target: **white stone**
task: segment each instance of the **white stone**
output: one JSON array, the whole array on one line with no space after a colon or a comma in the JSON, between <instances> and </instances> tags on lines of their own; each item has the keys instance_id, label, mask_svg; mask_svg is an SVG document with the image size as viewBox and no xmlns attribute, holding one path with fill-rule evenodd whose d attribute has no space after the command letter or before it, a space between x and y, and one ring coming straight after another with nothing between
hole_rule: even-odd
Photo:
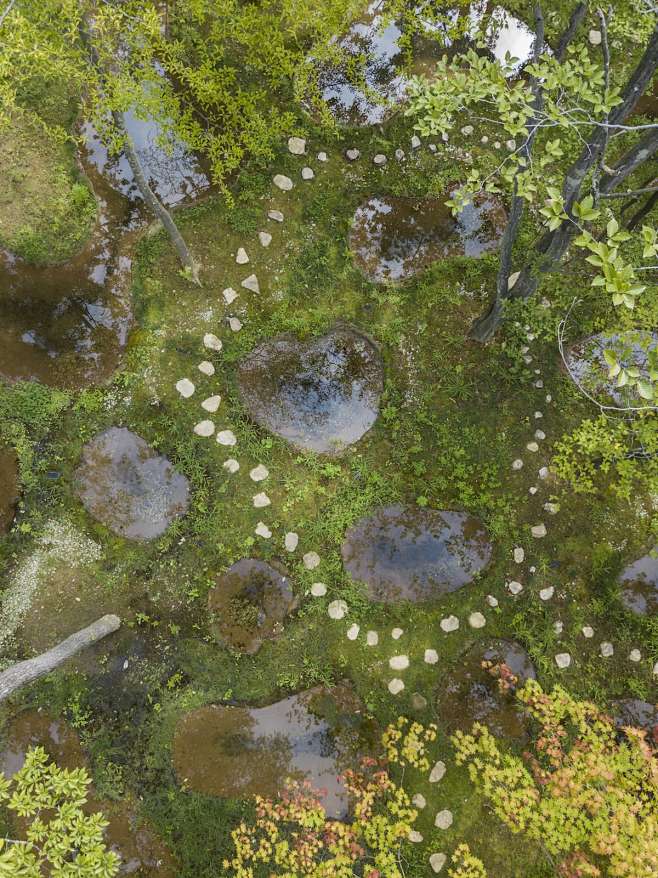
<instances>
[{"instance_id":1,"label":"white stone","mask_svg":"<svg viewBox=\"0 0 658 878\"><path fill-rule=\"evenodd\" d=\"M509 151L514 151L516 148L516 144L515 140L511 139L507 141L506 142L506 146Z\"/></svg>"},{"instance_id":2,"label":"white stone","mask_svg":"<svg viewBox=\"0 0 658 878\"><path fill-rule=\"evenodd\" d=\"M201 406L204 410L210 413L215 413L218 409L221 402L221 395L214 395L209 397L202 401Z\"/></svg>"},{"instance_id":3,"label":"white stone","mask_svg":"<svg viewBox=\"0 0 658 878\"><path fill-rule=\"evenodd\" d=\"M403 149L399 148L395 150L395 157L398 161L402 161L405 157L405 153Z\"/></svg>"},{"instance_id":4,"label":"white stone","mask_svg":"<svg viewBox=\"0 0 658 878\"><path fill-rule=\"evenodd\" d=\"M605 658L610 657L614 654L614 648L611 642L602 642L600 646L600 652L601 656Z\"/></svg>"},{"instance_id":5,"label":"white stone","mask_svg":"<svg viewBox=\"0 0 658 878\"><path fill-rule=\"evenodd\" d=\"M253 496L253 504L254 508L264 508L271 505L271 501L267 494L262 492Z\"/></svg>"},{"instance_id":6,"label":"white stone","mask_svg":"<svg viewBox=\"0 0 658 878\"><path fill-rule=\"evenodd\" d=\"M524 464L522 459L515 459L512 464L512 469L517 471L522 469Z\"/></svg>"},{"instance_id":7,"label":"white stone","mask_svg":"<svg viewBox=\"0 0 658 878\"><path fill-rule=\"evenodd\" d=\"M534 418L537 419L542 419L543 417L543 413L540 411L538 410L534 412Z\"/></svg>"},{"instance_id":8,"label":"white stone","mask_svg":"<svg viewBox=\"0 0 658 878\"><path fill-rule=\"evenodd\" d=\"M397 627L393 629L392 628L391 635L392 639L397 640L404 634L403 629Z\"/></svg>"},{"instance_id":9,"label":"white stone","mask_svg":"<svg viewBox=\"0 0 658 878\"><path fill-rule=\"evenodd\" d=\"M261 231L258 233L259 241L263 247L269 247L272 240L272 235L267 232Z\"/></svg>"},{"instance_id":10,"label":"white stone","mask_svg":"<svg viewBox=\"0 0 658 878\"><path fill-rule=\"evenodd\" d=\"M229 325L230 329L234 332L239 332L242 328L243 324L238 318L232 317L229 320Z\"/></svg>"},{"instance_id":11,"label":"white stone","mask_svg":"<svg viewBox=\"0 0 658 878\"><path fill-rule=\"evenodd\" d=\"M549 475L549 471L548 467L543 467L539 469L538 474L539 478L543 480L547 479Z\"/></svg>"},{"instance_id":12,"label":"white stone","mask_svg":"<svg viewBox=\"0 0 658 878\"><path fill-rule=\"evenodd\" d=\"M315 569L319 566L321 559L317 552L312 551L307 553L303 555L303 562L304 566L307 570L311 570Z\"/></svg>"},{"instance_id":13,"label":"white stone","mask_svg":"<svg viewBox=\"0 0 658 878\"><path fill-rule=\"evenodd\" d=\"M547 394L545 398L545 400L547 403L551 403L552 401L552 396L551 394Z\"/></svg>"},{"instance_id":14,"label":"white stone","mask_svg":"<svg viewBox=\"0 0 658 878\"><path fill-rule=\"evenodd\" d=\"M534 495L537 493L538 489L536 486L531 486L529 489L529 493L532 495Z\"/></svg>"},{"instance_id":15,"label":"white stone","mask_svg":"<svg viewBox=\"0 0 658 878\"><path fill-rule=\"evenodd\" d=\"M542 523L531 527L531 533L533 537L538 539L546 536L547 530L544 524Z\"/></svg>"},{"instance_id":16,"label":"white stone","mask_svg":"<svg viewBox=\"0 0 658 878\"><path fill-rule=\"evenodd\" d=\"M546 435L544 431L537 429L534 434L535 438L539 441L542 441L546 439Z\"/></svg>"},{"instance_id":17,"label":"white stone","mask_svg":"<svg viewBox=\"0 0 658 878\"><path fill-rule=\"evenodd\" d=\"M301 172L301 176L304 181L308 181L312 180L315 176L315 174L311 167L305 166Z\"/></svg>"},{"instance_id":18,"label":"white stone","mask_svg":"<svg viewBox=\"0 0 658 878\"><path fill-rule=\"evenodd\" d=\"M237 264L241 265L249 263L249 259L248 255L243 247L239 247L237 252L235 260Z\"/></svg>"},{"instance_id":19,"label":"white stone","mask_svg":"<svg viewBox=\"0 0 658 878\"><path fill-rule=\"evenodd\" d=\"M594 629L590 626L586 625L588 626L583 626L582 631L582 633L584 637L589 639L593 637L594 635Z\"/></svg>"},{"instance_id":20,"label":"white stone","mask_svg":"<svg viewBox=\"0 0 658 878\"><path fill-rule=\"evenodd\" d=\"M199 436L206 437L212 436L215 431L215 426L213 422L209 420L204 420L194 425L194 433Z\"/></svg>"},{"instance_id":21,"label":"white stone","mask_svg":"<svg viewBox=\"0 0 658 878\"><path fill-rule=\"evenodd\" d=\"M499 602L497 598L495 596L488 594L486 598L487 603L490 607L495 608L499 606Z\"/></svg>"},{"instance_id":22,"label":"white stone","mask_svg":"<svg viewBox=\"0 0 658 878\"><path fill-rule=\"evenodd\" d=\"M449 135L447 132L443 132L442 135L442 141L446 143L449 141Z\"/></svg>"},{"instance_id":23,"label":"white stone","mask_svg":"<svg viewBox=\"0 0 658 878\"><path fill-rule=\"evenodd\" d=\"M241 282L241 286L246 289L255 293L259 293L260 291L259 282L257 277L255 274L251 274L251 275Z\"/></svg>"},{"instance_id":24,"label":"white stone","mask_svg":"<svg viewBox=\"0 0 658 878\"><path fill-rule=\"evenodd\" d=\"M359 635L360 627L355 623L348 629L347 634L347 638L352 641L355 641Z\"/></svg>"},{"instance_id":25,"label":"white stone","mask_svg":"<svg viewBox=\"0 0 658 878\"><path fill-rule=\"evenodd\" d=\"M279 222L284 222L284 216L281 211L274 209L268 210L268 218L274 221Z\"/></svg>"},{"instance_id":26,"label":"white stone","mask_svg":"<svg viewBox=\"0 0 658 878\"><path fill-rule=\"evenodd\" d=\"M198 366L198 370L203 374L208 376L212 376L215 372L215 368L213 364L207 361L202 361Z\"/></svg>"},{"instance_id":27,"label":"white stone","mask_svg":"<svg viewBox=\"0 0 658 878\"><path fill-rule=\"evenodd\" d=\"M476 611L470 614L468 620L469 624L472 628L477 629L484 627L486 624L486 619L482 613Z\"/></svg>"},{"instance_id":28,"label":"white stone","mask_svg":"<svg viewBox=\"0 0 658 878\"><path fill-rule=\"evenodd\" d=\"M500 141L495 141L493 145L494 145L494 148L498 150L500 149L502 145Z\"/></svg>"},{"instance_id":29,"label":"white stone","mask_svg":"<svg viewBox=\"0 0 658 878\"><path fill-rule=\"evenodd\" d=\"M272 535L272 531L262 522L258 522L258 523L255 529L255 533L256 535L266 539L270 539Z\"/></svg>"},{"instance_id":30,"label":"white stone","mask_svg":"<svg viewBox=\"0 0 658 878\"><path fill-rule=\"evenodd\" d=\"M311 590L311 594L315 597L321 597L327 594L327 587L325 583L320 582L312 583Z\"/></svg>"},{"instance_id":31,"label":"white stone","mask_svg":"<svg viewBox=\"0 0 658 878\"><path fill-rule=\"evenodd\" d=\"M360 156L360 151L355 148L350 148L345 152L346 157L349 161L353 161L357 160Z\"/></svg>"},{"instance_id":32,"label":"white stone","mask_svg":"<svg viewBox=\"0 0 658 878\"><path fill-rule=\"evenodd\" d=\"M654 665L652 670L653 676L658 676L658 663L657 661Z\"/></svg>"},{"instance_id":33,"label":"white stone","mask_svg":"<svg viewBox=\"0 0 658 878\"><path fill-rule=\"evenodd\" d=\"M524 589L521 583L517 581L511 581L507 583L507 587L511 594L516 595L520 593Z\"/></svg>"},{"instance_id":34,"label":"white stone","mask_svg":"<svg viewBox=\"0 0 658 878\"><path fill-rule=\"evenodd\" d=\"M434 853L430 856L429 861L430 865L433 871L438 874L443 868L447 861L447 856L443 853Z\"/></svg>"},{"instance_id":35,"label":"white stone","mask_svg":"<svg viewBox=\"0 0 658 878\"><path fill-rule=\"evenodd\" d=\"M400 693L405 687L404 682L398 678L393 678L388 684L388 690L392 695L396 695Z\"/></svg>"},{"instance_id":36,"label":"white stone","mask_svg":"<svg viewBox=\"0 0 658 878\"><path fill-rule=\"evenodd\" d=\"M183 378L178 381L175 386L177 391L182 397L187 398L191 397L195 391L195 385L188 378Z\"/></svg>"},{"instance_id":37,"label":"white stone","mask_svg":"<svg viewBox=\"0 0 658 878\"><path fill-rule=\"evenodd\" d=\"M423 837L421 833L415 830L410 830L408 837L408 841L412 843L419 843L423 841Z\"/></svg>"},{"instance_id":38,"label":"white stone","mask_svg":"<svg viewBox=\"0 0 658 878\"><path fill-rule=\"evenodd\" d=\"M432 784L437 783L442 780L446 772L446 767L445 763L441 760L436 762L431 770L429 777L429 782Z\"/></svg>"},{"instance_id":39,"label":"white stone","mask_svg":"<svg viewBox=\"0 0 658 878\"><path fill-rule=\"evenodd\" d=\"M293 182L288 176L281 174L276 174L273 178L273 184L283 191L290 191L293 187Z\"/></svg>"},{"instance_id":40,"label":"white stone","mask_svg":"<svg viewBox=\"0 0 658 878\"><path fill-rule=\"evenodd\" d=\"M233 475L240 470L240 465L238 461L232 458L228 458L224 463L223 468Z\"/></svg>"},{"instance_id":41,"label":"white stone","mask_svg":"<svg viewBox=\"0 0 658 878\"><path fill-rule=\"evenodd\" d=\"M414 149L420 148L421 144L421 140L420 139L417 135L413 135L411 139L411 148Z\"/></svg>"},{"instance_id":42,"label":"white stone","mask_svg":"<svg viewBox=\"0 0 658 878\"><path fill-rule=\"evenodd\" d=\"M340 598L331 602L328 606L327 611L330 618L337 620L343 619L348 610L346 602Z\"/></svg>"},{"instance_id":43,"label":"white stone","mask_svg":"<svg viewBox=\"0 0 658 878\"><path fill-rule=\"evenodd\" d=\"M288 140L288 148L290 153L294 155L301 155L305 154L306 150L306 139L296 136L291 136Z\"/></svg>"},{"instance_id":44,"label":"white stone","mask_svg":"<svg viewBox=\"0 0 658 878\"><path fill-rule=\"evenodd\" d=\"M540 379L534 382L534 387L538 389L544 388L543 387L543 380Z\"/></svg>"},{"instance_id":45,"label":"white stone","mask_svg":"<svg viewBox=\"0 0 658 878\"><path fill-rule=\"evenodd\" d=\"M440 626L443 631L447 633L457 630L459 627L459 619L455 615L451 615L440 620Z\"/></svg>"},{"instance_id":46,"label":"white stone","mask_svg":"<svg viewBox=\"0 0 658 878\"><path fill-rule=\"evenodd\" d=\"M602 41L602 34L600 30L590 29L588 36L589 42L594 46L599 46Z\"/></svg>"},{"instance_id":47,"label":"white stone","mask_svg":"<svg viewBox=\"0 0 658 878\"><path fill-rule=\"evenodd\" d=\"M553 586L549 586L539 591L539 596L542 601L546 601L550 600L553 596L555 590Z\"/></svg>"},{"instance_id":48,"label":"white stone","mask_svg":"<svg viewBox=\"0 0 658 878\"><path fill-rule=\"evenodd\" d=\"M378 632L371 630L367 632L366 638L367 646L374 646L378 645L379 639Z\"/></svg>"},{"instance_id":49,"label":"white stone","mask_svg":"<svg viewBox=\"0 0 658 878\"><path fill-rule=\"evenodd\" d=\"M412 804L420 810L424 809L426 806L426 798L420 793L416 793L412 798Z\"/></svg>"},{"instance_id":50,"label":"white stone","mask_svg":"<svg viewBox=\"0 0 658 878\"><path fill-rule=\"evenodd\" d=\"M227 446L234 446L237 441L235 434L230 430L224 430L217 433L217 442L222 445Z\"/></svg>"},{"instance_id":51,"label":"white stone","mask_svg":"<svg viewBox=\"0 0 658 878\"><path fill-rule=\"evenodd\" d=\"M322 151L318 153L317 157L318 161L322 162L326 162L328 161L328 157L326 152Z\"/></svg>"},{"instance_id":52,"label":"white stone","mask_svg":"<svg viewBox=\"0 0 658 878\"><path fill-rule=\"evenodd\" d=\"M564 626L563 622L558 620L553 623L553 628L554 632L558 635L562 634Z\"/></svg>"},{"instance_id":53,"label":"white stone","mask_svg":"<svg viewBox=\"0 0 658 878\"><path fill-rule=\"evenodd\" d=\"M523 563L525 559L525 552L523 547L516 547L513 552L513 556L514 560L517 564Z\"/></svg>"},{"instance_id":54,"label":"white stone","mask_svg":"<svg viewBox=\"0 0 658 878\"><path fill-rule=\"evenodd\" d=\"M445 809L437 813L435 820L435 826L440 829L445 830L451 826L453 822L453 816L451 810Z\"/></svg>"},{"instance_id":55,"label":"white stone","mask_svg":"<svg viewBox=\"0 0 658 878\"><path fill-rule=\"evenodd\" d=\"M249 474L252 481L257 482L263 481L269 476L269 472L265 466L261 464L259 464L251 470Z\"/></svg>"},{"instance_id":56,"label":"white stone","mask_svg":"<svg viewBox=\"0 0 658 878\"><path fill-rule=\"evenodd\" d=\"M397 655L399 656L394 656L389 659L389 665L392 670L399 671L406 670L409 666L409 657L406 655Z\"/></svg>"},{"instance_id":57,"label":"white stone","mask_svg":"<svg viewBox=\"0 0 658 878\"><path fill-rule=\"evenodd\" d=\"M232 288L225 288L222 293L224 299L226 303L230 305L238 296L238 293Z\"/></svg>"},{"instance_id":58,"label":"white stone","mask_svg":"<svg viewBox=\"0 0 658 878\"><path fill-rule=\"evenodd\" d=\"M380 153L375 155L373 159L373 163L377 166L382 166L386 164L387 160L386 156Z\"/></svg>"},{"instance_id":59,"label":"white stone","mask_svg":"<svg viewBox=\"0 0 658 878\"><path fill-rule=\"evenodd\" d=\"M430 664L436 664L439 659L438 652L433 649L426 649L424 653L424 659L425 663Z\"/></svg>"},{"instance_id":60,"label":"white stone","mask_svg":"<svg viewBox=\"0 0 658 878\"><path fill-rule=\"evenodd\" d=\"M640 662L642 657L639 649L635 648L630 651L629 656L630 661L635 663Z\"/></svg>"},{"instance_id":61,"label":"white stone","mask_svg":"<svg viewBox=\"0 0 658 878\"><path fill-rule=\"evenodd\" d=\"M221 340L215 335L211 333L206 333L203 338L203 343L205 347L214 351L218 352L222 350L223 345Z\"/></svg>"},{"instance_id":62,"label":"white stone","mask_svg":"<svg viewBox=\"0 0 658 878\"><path fill-rule=\"evenodd\" d=\"M489 141L489 137L487 135L483 135L481 139L481 143L486 145Z\"/></svg>"},{"instance_id":63,"label":"white stone","mask_svg":"<svg viewBox=\"0 0 658 878\"><path fill-rule=\"evenodd\" d=\"M536 441L532 441L528 443L527 443L526 447L529 452L535 453L539 451L539 446L537 442Z\"/></svg>"},{"instance_id":64,"label":"white stone","mask_svg":"<svg viewBox=\"0 0 658 878\"><path fill-rule=\"evenodd\" d=\"M559 504L552 502L546 502L543 506L544 510L551 515L556 515L559 511Z\"/></svg>"},{"instance_id":65,"label":"white stone","mask_svg":"<svg viewBox=\"0 0 658 878\"><path fill-rule=\"evenodd\" d=\"M467 125L463 127L462 127L461 131L462 135L467 136L468 136L472 135L474 131L474 127L471 125Z\"/></svg>"},{"instance_id":66,"label":"white stone","mask_svg":"<svg viewBox=\"0 0 658 878\"><path fill-rule=\"evenodd\" d=\"M295 532L288 532L285 536L284 543L285 549L289 552L295 551L298 545L299 541L299 535Z\"/></svg>"},{"instance_id":67,"label":"white stone","mask_svg":"<svg viewBox=\"0 0 658 878\"><path fill-rule=\"evenodd\" d=\"M560 653L555 656L555 661L557 666L561 669L565 669L569 667L571 663L571 657L569 653Z\"/></svg>"}]
</instances>

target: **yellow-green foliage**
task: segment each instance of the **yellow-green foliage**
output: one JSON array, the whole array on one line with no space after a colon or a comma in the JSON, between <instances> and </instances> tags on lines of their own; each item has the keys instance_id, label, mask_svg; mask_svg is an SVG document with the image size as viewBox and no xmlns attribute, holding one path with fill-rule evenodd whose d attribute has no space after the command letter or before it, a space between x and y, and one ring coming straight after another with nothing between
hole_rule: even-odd
<instances>
[{"instance_id":1,"label":"yellow-green foliage","mask_svg":"<svg viewBox=\"0 0 658 878\"><path fill-rule=\"evenodd\" d=\"M101 813L85 814L83 808L86 801L90 780L85 768L62 769L50 761L42 747L27 752L24 766L10 779L0 776L0 802L16 815L26 828L22 839L0 839L0 875L4 878L68 878L112 878L118 873L119 863L117 855L106 849L103 836L107 822Z\"/></svg>"},{"instance_id":2,"label":"yellow-green foliage","mask_svg":"<svg viewBox=\"0 0 658 878\"><path fill-rule=\"evenodd\" d=\"M516 694L520 702L540 727L531 752L523 758L501 750L495 737L483 726L477 723L470 734L459 732L453 737L459 763L468 765L470 777L490 802L497 816L513 831L540 842L550 856L560 863L560 874L567 878L607 876L614 878L653 878L658 870L658 758L641 731L627 728L621 740L612 720L590 702L579 702L558 686L548 695L536 681L530 681Z\"/></svg>"}]
</instances>

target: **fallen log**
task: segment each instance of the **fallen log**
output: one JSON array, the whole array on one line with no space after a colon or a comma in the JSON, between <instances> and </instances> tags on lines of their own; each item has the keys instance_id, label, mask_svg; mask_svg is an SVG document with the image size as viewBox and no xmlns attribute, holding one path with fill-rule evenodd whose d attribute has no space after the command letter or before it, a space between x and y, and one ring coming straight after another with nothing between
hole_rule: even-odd
<instances>
[{"instance_id":1,"label":"fallen log","mask_svg":"<svg viewBox=\"0 0 658 878\"><path fill-rule=\"evenodd\" d=\"M73 634L51 649L33 658L15 664L0 674L0 701L4 700L17 689L30 682L49 673L71 657L117 630L121 626L121 621L117 615L107 614L87 627Z\"/></svg>"}]
</instances>

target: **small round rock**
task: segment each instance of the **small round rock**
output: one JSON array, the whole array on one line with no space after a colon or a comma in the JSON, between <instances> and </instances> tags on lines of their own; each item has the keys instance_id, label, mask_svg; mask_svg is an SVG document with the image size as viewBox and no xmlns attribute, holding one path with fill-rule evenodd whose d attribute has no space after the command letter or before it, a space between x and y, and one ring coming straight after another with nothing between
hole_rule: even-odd
<instances>
[{"instance_id":1,"label":"small round rock","mask_svg":"<svg viewBox=\"0 0 658 878\"><path fill-rule=\"evenodd\" d=\"M182 397L187 398L191 397L195 391L195 385L188 378L183 378L178 381L175 386L177 391Z\"/></svg>"},{"instance_id":2,"label":"small round rock","mask_svg":"<svg viewBox=\"0 0 658 878\"><path fill-rule=\"evenodd\" d=\"M407 655L397 655L399 656L394 656L389 659L389 667L393 670L399 671L406 670L409 666L410 663Z\"/></svg>"},{"instance_id":3,"label":"small round rock","mask_svg":"<svg viewBox=\"0 0 658 878\"><path fill-rule=\"evenodd\" d=\"M522 469L524 464L522 459L515 459L512 464L512 469L516 471L520 470Z\"/></svg>"},{"instance_id":4,"label":"small round rock","mask_svg":"<svg viewBox=\"0 0 658 878\"><path fill-rule=\"evenodd\" d=\"M426 649L424 653L424 659L425 663L430 664L436 664L439 659L438 652L433 649Z\"/></svg>"},{"instance_id":5,"label":"small round rock","mask_svg":"<svg viewBox=\"0 0 658 878\"><path fill-rule=\"evenodd\" d=\"M328 606L327 611L330 618L337 620L343 619L348 610L347 604L344 600L338 599L331 602Z\"/></svg>"},{"instance_id":6,"label":"small round rock","mask_svg":"<svg viewBox=\"0 0 658 878\"><path fill-rule=\"evenodd\" d=\"M589 639L593 637L594 635L594 629L590 626L587 625L582 628L582 633L584 637Z\"/></svg>"},{"instance_id":7,"label":"small round rock","mask_svg":"<svg viewBox=\"0 0 658 878\"><path fill-rule=\"evenodd\" d=\"M366 640L368 646L376 646L379 641L379 637L377 632L373 630L367 631Z\"/></svg>"},{"instance_id":8,"label":"small round rock","mask_svg":"<svg viewBox=\"0 0 658 878\"><path fill-rule=\"evenodd\" d=\"M397 627L393 629L392 628L391 635L392 639L397 640L404 634L403 629Z\"/></svg>"},{"instance_id":9,"label":"small round rock","mask_svg":"<svg viewBox=\"0 0 658 878\"><path fill-rule=\"evenodd\" d=\"M287 532L284 539L284 544L285 548L288 552L292 552L296 550L299 542L299 537L297 533L293 532Z\"/></svg>"},{"instance_id":10,"label":"small round rock","mask_svg":"<svg viewBox=\"0 0 658 878\"><path fill-rule=\"evenodd\" d=\"M441 781L444 776L446 772L446 767L445 763L441 759L435 763L432 769L429 776L429 782L433 784Z\"/></svg>"},{"instance_id":11,"label":"small round rock","mask_svg":"<svg viewBox=\"0 0 658 878\"><path fill-rule=\"evenodd\" d=\"M430 856L429 861L430 865L434 873L438 874L442 870L445 865L447 861L447 855L443 853L434 853Z\"/></svg>"},{"instance_id":12,"label":"small round rock","mask_svg":"<svg viewBox=\"0 0 658 878\"><path fill-rule=\"evenodd\" d=\"M420 793L416 793L412 798L412 803L417 809L421 810L425 808L427 803L425 797Z\"/></svg>"},{"instance_id":13,"label":"small round rock","mask_svg":"<svg viewBox=\"0 0 658 878\"><path fill-rule=\"evenodd\" d=\"M272 535L272 531L262 522L258 522L255 531L256 535L266 539L270 539Z\"/></svg>"},{"instance_id":14,"label":"small round rock","mask_svg":"<svg viewBox=\"0 0 658 878\"><path fill-rule=\"evenodd\" d=\"M569 667L571 663L571 657L569 653L560 653L555 656L555 661L557 666L561 669L565 669Z\"/></svg>"},{"instance_id":15,"label":"small round rock","mask_svg":"<svg viewBox=\"0 0 658 878\"><path fill-rule=\"evenodd\" d=\"M457 630L459 627L459 619L455 615L451 615L440 620L440 626L443 631L447 633Z\"/></svg>"},{"instance_id":16,"label":"small round rock","mask_svg":"<svg viewBox=\"0 0 658 878\"><path fill-rule=\"evenodd\" d=\"M288 140L288 148L290 153L294 155L304 155L306 151L306 139L296 136L291 136Z\"/></svg>"},{"instance_id":17,"label":"small round rock","mask_svg":"<svg viewBox=\"0 0 658 878\"><path fill-rule=\"evenodd\" d=\"M262 492L253 496L253 504L254 508L263 508L267 507L271 505L271 501L267 494Z\"/></svg>"},{"instance_id":18,"label":"small round rock","mask_svg":"<svg viewBox=\"0 0 658 878\"><path fill-rule=\"evenodd\" d=\"M520 564L525 560L525 550L521 547L516 547L513 552L513 556L515 563Z\"/></svg>"},{"instance_id":19,"label":"small round rock","mask_svg":"<svg viewBox=\"0 0 658 878\"><path fill-rule=\"evenodd\" d=\"M222 445L227 446L232 446L236 445L237 441L235 434L230 430L224 430L217 433L217 442Z\"/></svg>"},{"instance_id":20,"label":"small round rock","mask_svg":"<svg viewBox=\"0 0 658 878\"><path fill-rule=\"evenodd\" d=\"M355 641L358 637L360 629L359 625L355 623L348 629L347 634L347 638L352 641Z\"/></svg>"},{"instance_id":21,"label":"small round rock","mask_svg":"<svg viewBox=\"0 0 658 878\"><path fill-rule=\"evenodd\" d=\"M308 181L314 179L315 175L314 171L310 167L306 166L301 170L301 176L303 180Z\"/></svg>"},{"instance_id":22,"label":"small round rock","mask_svg":"<svg viewBox=\"0 0 658 878\"><path fill-rule=\"evenodd\" d=\"M312 551L307 553L303 555L303 562L304 566L307 570L311 570L315 569L319 566L321 559L317 552Z\"/></svg>"},{"instance_id":23,"label":"small round rock","mask_svg":"<svg viewBox=\"0 0 658 878\"><path fill-rule=\"evenodd\" d=\"M553 596L555 591L554 586L549 586L539 591L539 596L542 601L546 601L550 600Z\"/></svg>"},{"instance_id":24,"label":"small round rock","mask_svg":"<svg viewBox=\"0 0 658 878\"><path fill-rule=\"evenodd\" d=\"M452 825L453 821L453 815L451 811L447 809L445 809L437 813L435 820L435 826L440 829L447 830Z\"/></svg>"},{"instance_id":25,"label":"small round rock","mask_svg":"<svg viewBox=\"0 0 658 878\"><path fill-rule=\"evenodd\" d=\"M630 661L635 663L640 662L642 657L639 649L635 648L630 651L629 656Z\"/></svg>"},{"instance_id":26,"label":"small round rock","mask_svg":"<svg viewBox=\"0 0 658 878\"><path fill-rule=\"evenodd\" d=\"M261 464L252 469L249 474L252 481L259 482L265 479L269 476L269 472L265 466Z\"/></svg>"},{"instance_id":27,"label":"small round rock","mask_svg":"<svg viewBox=\"0 0 658 878\"><path fill-rule=\"evenodd\" d=\"M327 587L325 583L320 582L312 583L311 590L311 594L315 597L321 597L327 594Z\"/></svg>"},{"instance_id":28,"label":"small round rock","mask_svg":"<svg viewBox=\"0 0 658 878\"><path fill-rule=\"evenodd\" d=\"M520 582L516 581L511 581L507 583L507 587L511 594L516 595L522 592L524 586Z\"/></svg>"},{"instance_id":29,"label":"small round rock","mask_svg":"<svg viewBox=\"0 0 658 878\"><path fill-rule=\"evenodd\" d=\"M228 458L224 463L223 468L233 475L240 470L240 465L238 461L232 458Z\"/></svg>"},{"instance_id":30,"label":"small round rock","mask_svg":"<svg viewBox=\"0 0 658 878\"><path fill-rule=\"evenodd\" d=\"M221 402L221 395L214 395L209 397L202 401L201 406L204 410L210 413L215 413L218 409Z\"/></svg>"},{"instance_id":31,"label":"small round rock","mask_svg":"<svg viewBox=\"0 0 658 878\"><path fill-rule=\"evenodd\" d=\"M215 431L215 426L213 422L209 420L204 420L194 425L194 433L199 436L204 437L209 437L213 435Z\"/></svg>"},{"instance_id":32,"label":"small round rock","mask_svg":"<svg viewBox=\"0 0 658 878\"><path fill-rule=\"evenodd\" d=\"M273 178L273 184L283 191L290 191L293 187L293 182L288 176L281 174L276 174Z\"/></svg>"},{"instance_id":33,"label":"small round rock","mask_svg":"<svg viewBox=\"0 0 658 878\"><path fill-rule=\"evenodd\" d=\"M600 652L601 656L605 658L610 657L614 654L614 648L611 642L602 642L600 646Z\"/></svg>"},{"instance_id":34,"label":"small round rock","mask_svg":"<svg viewBox=\"0 0 658 878\"><path fill-rule=\"evenodd\" d=\"M396 695L400 693L405 688L405 684L402 680L398 678L393 678L388 684L388 690L392 695Z\"/></svg>"},{"instance_id":35,"label":"small round rock","mask_svg":"<svg viewBox=\"0 0 658 878\"><path fill-rule=\"evenodd\" d=\"M386 156L380 153L375 155L373 159L373 163L377 166L382 166L386 164L387 160Z\"/></svg>"},{"instance_id":36,"label":"small round rock","mask_svg":"<svg viewBox=\"0 0 658 878\"><path fill-rule=\"evenodd\" d=\"M484 627L486 624L486 619L482 613L477 611L470 614L468 620L469 624L472 628L477 629Z\"/></svg>"},{"instance_id":37,"label":"small round rock","mask_svg":"<svg viewBox=\"0 0 658 878\"><path fill-rule=\"evenodd\" d=\"M214 375L215 371L215 367L211 362L207 361L202 361L198 366L198 370L203 374L210 377Z\"/></svg>"}]
</instances>

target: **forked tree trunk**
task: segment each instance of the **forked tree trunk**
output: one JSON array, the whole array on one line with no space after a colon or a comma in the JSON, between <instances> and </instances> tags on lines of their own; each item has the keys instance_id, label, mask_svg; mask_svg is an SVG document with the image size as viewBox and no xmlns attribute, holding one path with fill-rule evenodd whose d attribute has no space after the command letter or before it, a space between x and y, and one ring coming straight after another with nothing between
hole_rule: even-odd
<instances>
[{"instance_id":1,"label":"forked tree trunk","mask_svg":"<svg viewBox=\"0 0 658 878\"><path fill-rule=\"evenodd\" d=\"M120 618L115 615L106 615L87 627L75 633L50 650L36 657L17 663L5 671L0 673L0 701L4 700L17 689L49 673L82 650L92 645L117 630L121 624Z\"/></svg>"}]
</instances>

